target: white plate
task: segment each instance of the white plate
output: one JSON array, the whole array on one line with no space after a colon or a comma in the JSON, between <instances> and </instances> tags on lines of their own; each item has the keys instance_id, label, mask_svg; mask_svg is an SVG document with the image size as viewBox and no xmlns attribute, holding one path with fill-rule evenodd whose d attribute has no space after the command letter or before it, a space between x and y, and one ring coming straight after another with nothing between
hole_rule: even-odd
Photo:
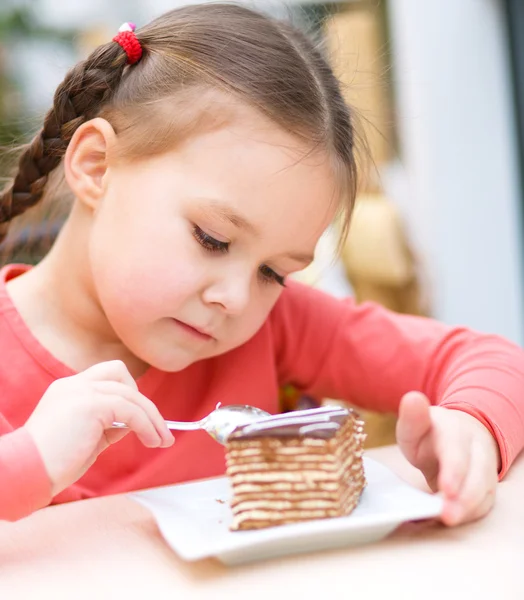
<instances>
[{"instance_id":1,"label":"white plate","mask_svg":"<svg viewBox=\"0 0 524 600\"><path fill-rule=\"evenodd\" d=\"M367 484L357 508L347 517L323 519L257 530L231 532L229 528L232 518L228 503L231 494L228 479L223 477L152 489L134 493L130 497L147 507L152 513L165 540L181 558L190 561L216 556L223 564L232 565L285 555L374 542L384 538L403 522L439 516L442 509L442 498L422 492L405 483L386 467L369 458L363 457Z\"/></svg>"}]
</instances>

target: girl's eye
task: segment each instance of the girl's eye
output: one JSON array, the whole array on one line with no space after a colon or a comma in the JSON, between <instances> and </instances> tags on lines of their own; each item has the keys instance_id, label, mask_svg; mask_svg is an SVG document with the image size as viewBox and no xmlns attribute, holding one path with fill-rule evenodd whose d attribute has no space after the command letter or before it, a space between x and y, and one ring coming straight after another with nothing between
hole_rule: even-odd
<instances>
[{"instance_id":1,"label":"girl's eye","mask_svg":"<svg viewBox=\"0 0 524 600\"><path fill-rule=\"evenodd\" d=\"M275 282L284 287L285 287L285 281L284 277L279 275L274 271L266 265L262 265L259 269L260 276L264 282L268 283Z\"/></svg>"},{"instance_id":2,"label":"girl's eye","mask_svg":"<svg viewBox=\"0 0 524 600\"><path fill-rule=\"evenodd\" d=\"M208 234L195 224L193 227L193 234L201 246L208 251L211 252L227 253L229 249L230 243L218 240ZM285 288L285 281L284 277L279 275L269 267L266 265L261 265L259 269L259 273L261 280L265 283L277 283Z\"/></svg>"},{"instance_id":3,"label":"girl's eye","mask_svg":"<svg viewBox=\"0 0 524 600\"><path fill-rule=\"evenodd\" d=\"M195 225L193 229L193 234L194 236L203 248L210 252L214 252L227 253L229 248L229 242L223 242L216 239L212 237L206 233L199 227Z\"/></svg>"}]
</instances>

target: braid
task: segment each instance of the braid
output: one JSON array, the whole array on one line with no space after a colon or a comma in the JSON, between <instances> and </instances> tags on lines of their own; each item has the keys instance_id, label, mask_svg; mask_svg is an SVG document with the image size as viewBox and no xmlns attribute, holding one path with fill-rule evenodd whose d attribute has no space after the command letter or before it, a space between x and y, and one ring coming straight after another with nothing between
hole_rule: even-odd
<instances>
[{"instance_id":1,"label":"braid","mask_svg":"<svg viewBox=\"0 0 524 600\"><path fill-rule=\"evenodd\" d=\"M96 49L86 60L79 63L69 71L55 92L53 106L46 115L43 127L25 148L19 159L18 168L11 183L0 192L0 243L4 238L11 220L39 202L42 197L49 175L59 164L76 129L84 122L96 116L102 107L113 95L121 80L127 58L122 48L117 43L111 42Z\"/></svg>"}]
</instances>

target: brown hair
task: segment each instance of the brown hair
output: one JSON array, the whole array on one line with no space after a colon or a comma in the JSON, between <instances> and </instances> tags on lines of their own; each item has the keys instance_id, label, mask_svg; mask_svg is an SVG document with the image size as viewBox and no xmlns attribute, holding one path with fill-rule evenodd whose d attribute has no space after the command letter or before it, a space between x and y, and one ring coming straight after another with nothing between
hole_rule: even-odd
<instances>
[{"instance_id":1,"label":"brown hair","mask_svg":"<svg viewBox=\"0 0 524 600\"><path fill-rule=\"evenodd\" d=\"M334 159L339 183L345 235L356 194L357 168L354 153L354 125L338 82L325 58L308 36L292 26L235 4L200 4L171 11L135 32L143 50L143 56L136 65L126 65L127 57L121 46L112 41L95 49L90 56L69 71L55 93L53 105L45 117L43 128L22 151L13 181L0 194L0 243L5 236L9 222L40 201L43 195L50 175L58 166L76 129L83 123L97 116L105 117L113 126L124 150L122 155L129 158L160 153L173 143L173 124L176 130L176 139L188 134L199 120L190 112L196 98L204 99L206 90L218 89L257 108L279 126L308 142L309 148L326 150ZM164 117L169 113L174 116L168 128ZM200 106L200 121L208 113Z\"/></svg>"}]
</instances>

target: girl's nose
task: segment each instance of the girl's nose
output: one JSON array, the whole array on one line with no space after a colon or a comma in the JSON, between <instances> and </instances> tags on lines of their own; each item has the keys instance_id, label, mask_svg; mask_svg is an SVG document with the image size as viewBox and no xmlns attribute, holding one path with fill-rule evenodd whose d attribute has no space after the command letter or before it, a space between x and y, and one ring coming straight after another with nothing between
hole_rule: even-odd
<instances>
[{"instance_id":1,"label":"girl's nose","mask_svg":"<svg viewBox=\"0 0 524 600\"><path fill-rule=\"evenodd\" d=\"M226 313L234 315L242 313L249 303L251 291L251 279L250 274L245 273L236 275L230 274L220 279L207 287L203 294L203 299L206 304L210 304L219 305Z\"/></svg>"}]
</instances>

